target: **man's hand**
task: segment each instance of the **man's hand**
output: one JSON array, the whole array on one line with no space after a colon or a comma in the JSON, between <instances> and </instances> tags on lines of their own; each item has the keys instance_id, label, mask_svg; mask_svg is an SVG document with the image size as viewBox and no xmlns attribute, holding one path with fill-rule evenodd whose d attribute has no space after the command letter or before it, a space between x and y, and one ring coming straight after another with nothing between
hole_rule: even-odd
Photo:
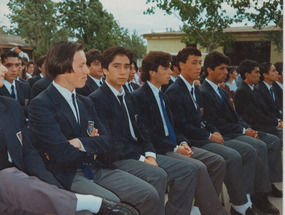
<instances>
[{"instance_id":1,"label":"man's hand","mask_svg":"<svg viewBox=\"0 0 285 215\"><path fill-rule=\"evenodd\" d=\"M98 131L98 129L94 128L91 135L89 136L93 137L96 136L100 136L100 135Z\"/></svg>"},{"instance_id":2,"label":"man's hand","mask_svg":"<svg viewBox=\"0 0 285 215\"><path fill-rule=\"evenodd\" d=\"M282 130L283 128L283 121L280 121L279 124L279 126Z\"/></svg>"},{"instance_id":3,"label":"man's hand","mask_svg":"<svg viewBox=\"0 0 285 215\"><path fill-rule=\"evenodd\" d=\"M147 156L144 161L145 163L155 166L159 167L158 166L158 165L156 161L153 157L149 156Z\"/></svg>"},{"instance_id":4,"label":"man's hand","mask_svg":"<svg viewBox=\"0 0 285 215\"><path fill-rule=\"evenodd\" d=\"M250 136L254 138L259 139L258 134L255 130L247 129L245 131L245 135Z\"/></svg>"},{"instance_id":5,"label":"man's hand","mask_svg":"<svg viewBox=\"0 0 285 215\"><path fill-rule=\"evenodd\" d=\"M69 143L76 148L81 149L81 145L78 139L76 138L69 140Z\"/></svg>"},{"instance_id":6,"label":"man's hand","mask_svg":"<svg viewBox=\"0 0 285 215\"><path fill-rule=\"evenodd\" d=\"M191 157L193 154L193 152L189 146L185 144L181 144L183 145L178 146L178 148L176 152L186 156L189 157Z\"/></svg>"},{"instance_id":7,"label":"man's hand","mask_svg":"<svg viewBox=\"0 0 285 215\"><path fill-rule=\"evenodd\" d=\"M211 138L210 136L209 140L215 142L219 144L224 145L224 140L222 136L222 135L217 132L213 132L215 133L212 133Z\"/></svg>"}]
</instances>

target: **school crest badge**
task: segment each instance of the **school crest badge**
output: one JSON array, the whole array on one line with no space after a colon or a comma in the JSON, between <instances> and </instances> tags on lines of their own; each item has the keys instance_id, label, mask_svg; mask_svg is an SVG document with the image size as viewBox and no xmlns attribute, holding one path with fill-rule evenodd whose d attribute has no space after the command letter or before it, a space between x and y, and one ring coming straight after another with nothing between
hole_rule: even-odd
<instances>
[{"instance_id":1,"label":"school crest badge","mask_svg":"<svg viewBox=\"0 0 285 215\"><path fill-rule=\"evenodd\" d=\"M22 132L20 131L16 133L16 135L21 145L23 145L22 142Z\"/></svg>"},{"instance_id":2,"label":"school crest badge","mask_svg":"<svg viewBox=\"0 0 285 215\"><path fill-rule=\"evenodd\" d=\"M94 136L93 132L94 134L94 121L88 121L87 134L91 137L92 137Z\"/></svg>"}]
</instances>

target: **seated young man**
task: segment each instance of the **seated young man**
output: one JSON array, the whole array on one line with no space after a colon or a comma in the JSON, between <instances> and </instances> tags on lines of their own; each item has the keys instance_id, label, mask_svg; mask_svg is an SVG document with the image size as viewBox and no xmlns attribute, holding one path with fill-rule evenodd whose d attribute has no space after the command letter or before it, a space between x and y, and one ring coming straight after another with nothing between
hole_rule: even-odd
<instances>
[{"instance_id":1,"label":"seated young man","mask_svg":"<svg viewBox=\"0 0 285 215\"><path fill-rule=\"evenodd\" d=\"M52 84L44 91L32 100L30 107L30 131L32 142L38 149L47 167L64 187L69 190L80 193L96 195L111 200L128 202L134 206L143 214L154 214L158 200L158 193L153 187L144 181L132 175L117 169L113 169L113 165L109 162L110 158L108 153L112 145L108 133L103 126L91 101L89 98L76 94L75 88L80 88L84 86L89 72L86 64L86 60L83 45L65 41L61 41L54 44L48 51L46 61L46 69L47 73L53 80Z\"/></svg>"},{"instance_id":2,"label":"seated young man","mask_svg":"<svg viewBox=\"0 0 285 215\"><path fill-rule=\"evenodd\" d=\"M259 83L260 79L259 65L257 62L250 60L245 60L241 62L238 68L238 71L241 76L243 80L242 84L238 89L234 98L235 107L238 114L255 130L259 130L270 133L276 135L281 139L282 137L282 132L283 122L279 120L276 116L271 114L266 107L267 106L266 102L263 98L257 91L255 85Z\"/></svg>"},{"instance_id":3,"label":"seated young man","mask_svg":"<svg viewBox=\"0 0 285 215\"><path fill-rule=\"evenodd\" d=\"M254 178L254 189L251 198L253 205L260 211L271 214L279 214L278 209L270 203L266 195L267 192L271 191L271 183L282 181L281 143L280 139L277 136L260 131L253 130L236 112L230 102L228 94L217 85L225 80L227 73L227 66L229 63L229 58L220 52L212 52L205 57L204 68L206 72L206 79L200 88L203 100L205 117L214 125L217 127L223 136L242 142L248 147L249 146L253 147L256 151L258 159L257 160ZM243 177L247 177L246 173Z\"/></svg>"},{"instance_id":4,"label":"seated young man","mask_svg":"<svg viewBox=\"0 0 285 215\"><path fill-rule=\"evenodd\" d=\"M132 54L126 49L118 46L106 49L103 54L102 65L106 79L105 83L97 90L89 95L98 112L99 117L110 133L111 139L113 146L112 156L115 161L115 166L140 178L146 181L155 187L159 194L159 199L158 208L155 215L189 215L191 210L191 206L196 185L197 175L197 168L194 164L157 154L149 137L149 135L142 122L141 116L138 112L136 101L132 94L124 90L123 86L128 79L132 60ZM168 201L164 208L165 191L168 182L170 189L168 196Z\"/></svg>"},{"instance_id":5,"label":"seated young man","mask_svg":"<svg viewBox=\"0 0 285 215\"><path fill-rule=\"evenodd\" d=\"M31 96L31 89L30 85L26 82L16 80L17 76L17 70L20 64L19 62L19 58L18 54L12 51L11 51L6 52L1 54L1 59L2 63L8 70L7 74L5 76L4 84L0 89L0 95L5 96L11 97L17 100L21 105L24 111L26 118L28 118L28 106Z\"/></svg>"},{"instance_id":6,"label":"seated young man","mask_svg":"<svg viewBox=\"0 0 285 215\"><path fill-rule=\"evenodd\" d=\"M0 214L10 215L19 214L57 214L61 215L70 214L90 214L94 213L99 214L119 214L123 215L130 214L137 214L131 207L121 203L116 203L97 197L90 195L75 194L61 189L62 187L50 172L46 168L40 156L35 148L31 144L28 131L24 121L24 115L19 104L14 99L0 96L0 187ZM2 86L4 77L8 70L0 63L0 86Z\"/></svg>"},{"instance_id":7,"label":"seated young man","mask_svg":"<svg viewBox=\"0 0 285 215\"><path fill-rule=\"evenodd\" d=\"M90 49L86 54L87 66L90 72L90 75L87 76L87 80L85 86L82 88L75 89L77 93L82 95L87 96L101 86L103 82L102 79L103 73L101 63L102 59L102 55L100 51L96 49Z\"/></svg>"},{"instance_id":8,"label":"seated young man","mask_svg":"<svg viewBox=\"0 0 285 215\"><path fill-rule=\"evenodd\" d=\"M223 158L216 154L194 147L190 148L188 145L188 140L179 132L175 128L173 124L173 117L169 107L168 98L160 90L163 85L168 84L172 71L170 70L171 56L169 53L153 51L146 56L144 58L142 62L141 79L145 84L139 89L134 92L138 103L143 122L150 135L153 144L157 153L171 157L187 161L196 165L199 169L195 195L195 204L198 208L194 207L194 209L198 210L204 215L221 214L225 214L224 210L218 196L221 190L225 172L225 163Z\"/></svg>"}]
</instances>

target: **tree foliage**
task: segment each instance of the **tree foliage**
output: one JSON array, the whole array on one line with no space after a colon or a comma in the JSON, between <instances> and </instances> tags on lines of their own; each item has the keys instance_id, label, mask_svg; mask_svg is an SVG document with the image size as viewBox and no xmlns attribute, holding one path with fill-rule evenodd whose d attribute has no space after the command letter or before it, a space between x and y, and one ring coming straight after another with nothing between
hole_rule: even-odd
<instances>
[{"instance_id":1,"label":"tree foliage","mask_svg":"<svg viewBox=\"0 0 285 215\"><path fill-rule=\"evenodd\" d=\"M233 23L242 21L236 16L230 17L227 13L225 6L230 6L226 0L214 0L216 1L208 0L147 0L147 3L156 3L156 7L163 10L168 14L172 14L173 12L178 13L184 26L180 29L186 33L182 41L188 45L199 43L203 47L207 48L208 53L217 47L227 45L233 41L233 37L229 34L224 34L222 30L228 27ZM153 6L145 12L149 14L155 13L154 12L155 7Z\"/></svg>"},{"instance_id":2,"label":"tree foliage","mask_svg":"<svg viewBox=\"0 0 285 215\"><path fill-rule=\"evenodd\" d=\"M105 10L99 0L63 0L58 3L56 3L51 0L9 0L8 6L12 13L8 17L12 23L18 24L7 31L5 27L4 30L9 33L19 35L30 43L35 52L36 57L37 56L45 54L50 46L55 42L61 40L71 40L84 43L87 52L91 48L96 48L102 51L111 46L120 45L125 46L134 51L135 51L134 56L142 56L146 51L142 38L137 34L130 36L127 29L121 28L112 15Z\"/></svg>"},{"instance_id":3,"label":"tree foliage","mask_svg":"<svg viewBox=\"0 0 285 215\"><path fill-rule=\"evenodd\" d=\"M10 30L15 33L13 34L19 35L27 40L31 45L34 50L35 56L45 55L49 47L56 41L63 39L67 39L67 31L63 28L59 28L59 23L56 17L56 4L50 0L9 0L8 6L12 13L8 17L12 23L18 24Z\"/></svg>"}]
</instances>

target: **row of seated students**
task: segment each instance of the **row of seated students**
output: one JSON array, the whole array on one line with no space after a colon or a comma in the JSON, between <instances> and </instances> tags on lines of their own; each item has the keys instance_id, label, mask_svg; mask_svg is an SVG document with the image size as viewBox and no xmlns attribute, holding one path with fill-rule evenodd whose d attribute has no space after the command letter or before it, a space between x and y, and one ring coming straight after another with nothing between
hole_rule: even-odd
<instances>
[{"instance_id":1,"label":"row of seated students","mask_svg":"<svg viewBox=\"0 0 285 215\"><path fill-rule=\"evenodd\" d=\"M231 215L268 214L279 214L278 209L268 201L267 195L282 197L282 192L275 187L273 183L282 181L281 154L281 139L269 132L258 128L249 121L238 114L230 103L229 96L218 84L224 82L227 74L228 57L218 52L212 52L206 56L204 64L206 78L200 87L194 86L201 70L201 52L195 48L185 48L177 54L177 77L164 93L159 89L170 82L172 72L170 68L172 58L170 54L162 52L151 52L143 58L141 72L141 78L144 83L141 87L130 83L129 73L134 73L132 55L127 49L120 47L111 47L102 54L94 49L84 54L82 45L70 42L61 41L55 44L49 49L45 61L45 70L48 76L34 83L32 89L39 84L38 89L46 89L30 101L28 110L29 132L24 125L14 130L14 144L18 144L18 149L9 147L10 142L4 141L3 153L5 162L1 169L13 166L48 183L76 193L77 202L76 209L79 203L85 206L96 197L98 203L95 210L89 210L94 213L109 209L111 214L152 214L156 215L191 214L227 214L218 198L224 181L232 204ZM22 168L12 155L19 152L19 145L25 151L36 148L46 167L36 167L22 159L26 169ZM9 200L1 190L0 201L12 209L27 210ZM11 67L15 67L12 60L17 57L6 57L2 58L3 65L8 68L5 79ZM51 202L50 210L43 213L65 214L57 210L55 202ZM37 171L47 169L48 177L43 177L36 171L29 171L34 167ZM284 126L280 116L274 125L277 130ZM20 123L21 117L15 115L12 106L9 120L16 117ZM168 200L165 206L165 189L169 185ZM52 186L59 195L64 195L65 191ZM254 69L259 68L258 63L253 69L245 72L246 76L250 75ZM255 83L250 82L246 84L252 87ZM4 140L9 137L5 131ZM16 103L8 100L16 108ZM48 200L52 196L44 196ZM115 209L121 211L114 213ZM32 145L29 141L30 134ZM91 194L85 196L79 194ZM79 201L82 197L85 201ZM191 211L193 199L194 205Z\"/></svg>"}]
</instances>

